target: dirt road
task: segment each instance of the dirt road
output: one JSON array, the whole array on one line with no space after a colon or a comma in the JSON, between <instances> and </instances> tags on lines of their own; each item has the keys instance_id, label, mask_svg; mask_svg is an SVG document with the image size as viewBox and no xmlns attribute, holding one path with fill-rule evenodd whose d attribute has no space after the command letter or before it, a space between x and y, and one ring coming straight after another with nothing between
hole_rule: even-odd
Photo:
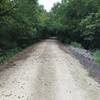
<instances>
[{"instance_id":1,"label":"dirt road","mask_svg":"<svg viewBox=\"0 0 100 100\"><path fill-rule=\"evenodd\" d=\"M47 40L45 41L40 43L34 47L35 49L30 55L27 59L15 62L17 64L12 67L4 70L0 72L0 100L100 100L100 84L99 84L92 79L92 78L88 76L88 72L84 69L83 69L81 63L80 65L79 61L74 58L69 54L66 53L60 49L56 41L54 40Z\"/></svg>"}]
</instances>

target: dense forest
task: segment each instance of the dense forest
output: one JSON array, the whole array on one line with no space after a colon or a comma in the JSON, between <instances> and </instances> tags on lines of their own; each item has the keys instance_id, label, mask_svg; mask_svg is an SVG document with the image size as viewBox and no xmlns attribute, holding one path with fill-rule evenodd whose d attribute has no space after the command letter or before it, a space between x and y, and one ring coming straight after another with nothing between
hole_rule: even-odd
<instances>
[{"instance_id":1,"label":"dense forest","mask_svg":"<svg viewBox=\"0 0 100 100\"><path fill-rule=\"evenodd\" d=\"M56 33L59 39L64 42L69 42L73 41L81 43L86 49L100 48L100 0L63 0L61 4L60 3L56 3L52 9L52 11L50 13L50 20L52 28L56 30L54 33Z\"/></svg>"},{"instance_id":2,"label":"dense forest","mask_svg":"<svg viewBox=\"0 0 100 100\"><path fill-rule=\"evenodd\" d=\"M48 38L52 36L56 36L58 40L62 41L63 43L67 43L71 44L73 42L81 44L85 49L93 50L96 49L100 49L100 0L63 0L61 1L63 2L54 4L54 5L50 12L46 12L46 10L42 7L44 6L39 5L37 0L0 0L0 56L1 56L0 60L2 63L7 56L8 54L12 55L26 47L40 40ZM15 53L11 53L9 54L9 52L13 52Z\"/></svg>"},{"instance_id":3,"label":"dense forest","mask_svg":"<svg viewBox=\"0 0 100 100\"><path fill-rule=\"evenodd\" d=\"M42 31L42 26L43 26L46 19L46 15L47 15L46 11L44 10L42 6L39 5L37 0L0 0L0 63L4 62L6 58L8 58L15 54L24 48L25 48L30 45L44 38L46 38L46 36ZM41 26L41 30L40 28Z\"/></svg>"},{"instance_id":4,"label":"dense forest","mask_svg":"<svg viewBox=\"0 0 100 100\"><path fill-rule=\"evenodd\" d=\"M38 28L42 22L41 20L42 14L45 14L45 10L44 12L43 7L38 5L37 0L0 0L0 10L1 8L0 15L0 48L3 49L18 47L22 47L22 48L27 46L33 43L33 42L38 41L38 39L42 38L42 34L41 34L38 32Z\"/></svg>"}]
</instances>

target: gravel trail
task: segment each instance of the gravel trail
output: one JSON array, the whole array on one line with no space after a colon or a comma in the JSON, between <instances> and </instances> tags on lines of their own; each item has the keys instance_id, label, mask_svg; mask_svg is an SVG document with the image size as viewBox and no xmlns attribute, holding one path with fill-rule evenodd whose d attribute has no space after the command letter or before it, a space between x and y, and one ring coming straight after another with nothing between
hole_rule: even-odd
<instances>
[{"instance_id":1,"label":"gravel trail","mask_svg":"<svg viewBox=\"0 0 100 100\"><path fill-rule=\"evenodd\" d=\"M13 65L13 67L6 68L0 72L0 100L100 100L100 84L95 81L90 77L89 78L88 73L84 68L83 70L82 66L78 60L74 58L69 54L60 49L58 44L56 40L50 39L49 39L45 41L37 44L34 48L36 48L34 50L27 59L16 61L16 65Z\"/></svg>"}]
</instances>

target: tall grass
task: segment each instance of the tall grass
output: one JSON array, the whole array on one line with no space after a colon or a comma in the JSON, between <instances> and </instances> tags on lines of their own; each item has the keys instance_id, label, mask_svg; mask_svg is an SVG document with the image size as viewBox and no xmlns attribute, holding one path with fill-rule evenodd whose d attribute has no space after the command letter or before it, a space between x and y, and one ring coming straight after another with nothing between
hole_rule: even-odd
<instances>
[{"instance_id":1,"label":"tall grass","mask_svg":"<svg viewBox=\"0 0 100 100\"><path fill-rule=\"evenodd\" d=\"M77 42L71 42L71 45L77 48L83 48L81 44Z\"/></svg>"},{"instance_id":2,"label":"tall grass","mask_svg":"<svg viewBox=\"0 0 100 100\"><path fill-rule=\"evenodd\" d=\"M100 63L100 49L98 49L93 52L93 57L96 61Z\"/></svg>"}]
</instances>

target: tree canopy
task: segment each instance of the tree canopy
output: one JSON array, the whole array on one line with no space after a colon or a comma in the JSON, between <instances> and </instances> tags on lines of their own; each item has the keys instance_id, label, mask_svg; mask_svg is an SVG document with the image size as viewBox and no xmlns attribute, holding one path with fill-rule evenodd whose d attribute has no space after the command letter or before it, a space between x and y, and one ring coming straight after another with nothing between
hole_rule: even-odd
<instances>
[{"instance_id":1,"label":"tree canopy","mask_svg":"<svg viewBox=\"0 0 100 100\"><path fill-rule=\"evenodd\" d=\"M49 15L49 20L51 24L52 30L53 28L55 32L53 33L56 33L58 38L63 42L68 42L75 41L81 43L86 49L93 48L100 48L99 41L100 43L100 0L62 0L62 3L58 3L54 4L54 6L51 11Z\"/></svg>"},{"instance_id":2,"label":"tree canopy","mask_svg":"<svg viewBox=\"0 0 100 100\"><path fill-rule=\"evenodd\" d=\"M39 41L38 40L43 37L41 37L39 32L38 31L38 27L40 23L43 24L46 17L45 16L44 9L39 5L37 0L0 0L0 48L4 48L2 49L8 48L12 48L14 46L26 47L26 46L31 44L35 42L35 41Z\"/></svg>"},{"instance_id":3,"label":"tree canopy","mask_svg":"<svg viewBox=\"0 0 100 100\"><path fill-rule=\"evenodd\" d=\"M44 6L39 5L37 0L0 0L0 48L2 49L6 49L10 48L19 47L23 48L39 40L47 38L51 36L55 36L60 40L65 43L70 43L73 41L81 43L86 49L99 48L100 48L100 43L99 45L100 39L100 0L62 0L62 2L60 3L55 3L53 7L50 12L46 12L46 10L42 7Z\"/></svg>"}]
</instances>

